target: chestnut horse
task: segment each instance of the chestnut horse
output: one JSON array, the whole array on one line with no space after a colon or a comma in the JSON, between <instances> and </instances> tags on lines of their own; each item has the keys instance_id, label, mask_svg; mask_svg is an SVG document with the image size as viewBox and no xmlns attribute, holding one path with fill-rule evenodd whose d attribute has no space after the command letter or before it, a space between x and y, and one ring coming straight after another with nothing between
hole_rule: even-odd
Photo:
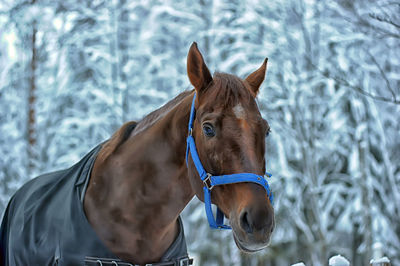
<instances>
[{"instance_id":1,"label":"chestnut horse","mask_svg":"<svg viewBox=\"0 0 400 266\"><path fill-rule=\"evenodd\" d=\"M201 200L209 204L207 197L211 197L211 202L218 206L217 222L213 218L212 213L207 213L211 227L230 228L220 223L223 216L229 219L235 241L239 249L246 252L253 252L263 249L268 245L274 226L274 211L272 205L272 195L264 178L265 168L265 138L270 129L267 121L262 118L255 99L265 76L267 60L258 69L243 80L233 75L221 73L210 74L196 43L192 43L187 60L187 69L189 80L194 87L193 91L185 91L159 109L154 111L137 123L130 122L121 127L111 138L86 157L85 162L93 160L92 168L83 172L88 174L87 187L81 189L84 213L92 229L85 229L88 233L93 229L100 242L121 261L106 259L93 258L93 262L99 265L137 265L165 261L165 254L183 236L183 230L179 216L181 212L195 195ZM15 254L7 248L7 240L12 239L11 233L7 233L3 227L11 226L16 223L9 218L12 212L8 210L5 215L8 220L2 224L2 255L6 265L14 265L7 258ZM69 244L69 250L78 250L83 247L86 240L82 238L81 243ZM56 251L58 258L62 259L56 262L62 262L63 251ZM181 255L186 253L186 246L183 242ZM190 261L185 258L180 265L188 265ZM90 259L86 259L86 265L90 265ZM220 183L217 180L229 180ZM78 231L70 228L66 230Z\"/></svg>"}]
</instances>

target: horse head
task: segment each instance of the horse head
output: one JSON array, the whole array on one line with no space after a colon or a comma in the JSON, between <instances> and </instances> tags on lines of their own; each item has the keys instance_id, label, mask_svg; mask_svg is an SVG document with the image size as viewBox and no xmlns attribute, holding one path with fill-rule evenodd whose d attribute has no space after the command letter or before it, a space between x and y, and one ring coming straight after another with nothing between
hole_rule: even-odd
<instances>
[{"instance_id":1,"label":"horse head","mask_svg":"<svg viewBox=\"0 0 400 266\"><path fill-rule=\"evenodd\" d=\"M193 43L188 53L187 64L188 77L196 92L194 106L196 113L193 123L192 132L199 159L209 175L227 175L239 173L251 173L262 177L266 171L265 164L265 139L270 130L268 123L261 115L256 100L259 88L265 77L267 59L263 62L262 66L243 80L233 75L221 73L216 73L212 76L195 42ZM270 198L265 188L259 184L252 182L243 182L212 187L211 200L230 221L235 241L239 249L248 252L253 252L263 249L268 245L274 226L274 212ZM203 188L205 183L199 178L192 156L188 160L188 169L190 183L198 198L204 202Z\"/></svg>"}]
</instances>

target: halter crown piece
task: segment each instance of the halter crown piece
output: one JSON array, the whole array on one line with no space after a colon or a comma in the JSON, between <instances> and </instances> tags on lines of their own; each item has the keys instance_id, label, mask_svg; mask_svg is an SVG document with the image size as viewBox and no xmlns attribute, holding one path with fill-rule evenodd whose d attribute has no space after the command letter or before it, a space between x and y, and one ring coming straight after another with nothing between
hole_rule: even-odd
<instances>
[{"instance_id":1,"label":"halter crown piece","mask_svg":"<svg viewBox=\"0 0 400 266\"><path fill-rule=\"evenodd\" d=\"M189 121L186 154L186 162L188 166L188 158L189 152L199 175L204 184L203 190L204 192L204 197L205 209L208 221L211 228L220 229L231 229L230 225L224 225L224 214L217 206L216 219L214 217L211 205L211 192L214 186L237 183L250 182L258 184L265 188L266 191L271 204L273 204L273 194L266 179L262 176L251 173L239 173L226 175L214 176L207 172L206 171L203 166L198 155L194 138L192 133L193 129L193 124L195 116L195 103L196 93L194 93L191 108ZM271 175L267 171L266 175L271 178Z\"/></svg>"}]
</instances>

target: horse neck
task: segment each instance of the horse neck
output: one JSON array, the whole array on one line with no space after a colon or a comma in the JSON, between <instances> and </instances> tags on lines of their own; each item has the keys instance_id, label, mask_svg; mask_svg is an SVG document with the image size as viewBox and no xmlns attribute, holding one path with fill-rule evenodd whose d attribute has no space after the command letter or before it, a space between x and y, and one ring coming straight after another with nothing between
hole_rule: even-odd
<instances>
[{"instance_id":1,"label":"horse neck","mask_svg":"<svg viewBox=\"0 0 400 266\"><path fill-rule=\"evenodd\" d=\"M138 132L132 132L131 136L106 159L96 160L85 198L84 207L90 223L108 247L119 257L139 263L158 260L175 239L177 232L177 219L180 213L194 195L188 179L185 161L186 138L191 99L189 94L177 104L171 110L149 127Z\"/></svg>"}]
</instances>

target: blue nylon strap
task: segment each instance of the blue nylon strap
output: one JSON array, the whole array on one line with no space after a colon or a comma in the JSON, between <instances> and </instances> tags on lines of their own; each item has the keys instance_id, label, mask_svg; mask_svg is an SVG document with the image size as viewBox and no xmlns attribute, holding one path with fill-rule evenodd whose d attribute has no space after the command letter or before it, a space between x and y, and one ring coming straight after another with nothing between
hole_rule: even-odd
<instances>
[{"instance_id":1,"label":"blue nylon strap","mask_svg":"<svg viewBox=\"0 0 400 266\"><path fill-rule=\"evenodd\" d=\"M210 227L214 228L218 228L218 227L215 220L213 218L213 214L211 204L211 192L207 187L203 187L204 195L204 199L206 215L207 216ZM212 219L208 218L211 217L212 217Z\"/></svg>"},{"instance_id":2,"label":"blue nylon strap","mask_svg":"<svg viewBox=\"0 0 400 266\"><path fill-rule=\"evenodd\" d=\"M189 148L190 153L193 161L201 179L203 180L207 177L207 173L201 163L196 148L194 139L192 135L187 136L187 140Z\"/></svg>"},{"instance_id":3,"label":"blue nylon strap","mask_svg":"<svg viewBox=\"0 0 400 266\"><path fill-rule=\"evenodd\" d=\"M260 184L261 186L265 186L266 182L266 180L261 176L251 173L236 173L238 174L223 175L217 176L213 176L209 179L211 179L211 184L214 185L221 185L233 183L250 182L252 182Z\"/></svg>"},{"instance_id":4,"label":"blue nylon strap","mask_svg":"<svg viewBox=\"0 0 400 266\"><path fill-rule=\"evenodd\" d=\"M204 183L203 192L204 190L204 197L205 209L208 221L211 228L226 229L231 229L231 227L223 224L224 218L224 214L217 206L216 219L214 217L212 209L211 195L211 191L214 186L237 183L248 182L259 184L264 187L266 191L271 204L273 204L273 194L266 179L262 176L251 173L239 173L227 175L213 176L207 173L202 164L198 155L194 138L192 134L194 118L195 118L195 104L196 92L193 97L190 113L187 142L186 153L186 163L188 167L188 156L190 151L190 153L192 160L201 179ZM271 177L270 173L266 172L267 177Z\"/></svg>"},{"instance_id":5,"label":"blue nylon strap","mask_svg":"<svg viewBox=\"0 0 400 266\"><path fill-rule=\"evenodd\" d=\"M210 177L211 185L214 186L220 185L237 183L248 182L256 183L264 187L270 200L271 204L273 203L273 198L267 180L262 176L257 175L252 173L239 173L235 174L216 176L212 176Z\"/></svg>"},{"instance_id":6,"label":"blue nylon strap","mask_svg":"<svg viewBox=\"0 0 400 266\"><path fill-rule=\"evenodd\" d=\"M223 219L219 221L214 219L213 217L214 217L212 210L211 199L211 189L210 191L207 187L203 187L204 195L204 199L206 214L210 227L216 229L231 229L231 227L223 224ZM217 208L217 212L218 214L218 209L223 218L223 213Z\"/></svg>"},{"instance_id":7,"label":"blue nylon strap","mask_svg":"<svg viewBox=\"0 0 400 266\"><path fill-rule=\"evenodd\" d=\"M193 125L195 114L195 104L196 92L193 97L193 98L191 106L189 121L188 126L188 136L192 136ZM189 138L187 139L186 156L186 163L188 167L188 156L190 148L189 146L190 142L189 143ZM194 142L194 139L193 140Z\"/></svg>"},{"instance_id":8,"label":"blue nylon strap","mask_svg":"<svg viewBox=\"0 0 400 266\"><path fill-rule=\"evenodd\" d=\"M196 93L194 93L194 94L191 107L189 120L188 129L189 134L191 135L191 130L193 129L193 125L195 114L195 105Z\"/></svg>"},{"instance_id":9,"label":"blue nylon strap","mask_svg":"<svg viewBox=\"0 0 400 266\"><path fill-rule=\"evenodd\" d=\"M224 223L224 215L222 211L221 211L219 207L217 207L216 216L216 222L217 226L222 226Z\"/></svg>"}]
</instances>

